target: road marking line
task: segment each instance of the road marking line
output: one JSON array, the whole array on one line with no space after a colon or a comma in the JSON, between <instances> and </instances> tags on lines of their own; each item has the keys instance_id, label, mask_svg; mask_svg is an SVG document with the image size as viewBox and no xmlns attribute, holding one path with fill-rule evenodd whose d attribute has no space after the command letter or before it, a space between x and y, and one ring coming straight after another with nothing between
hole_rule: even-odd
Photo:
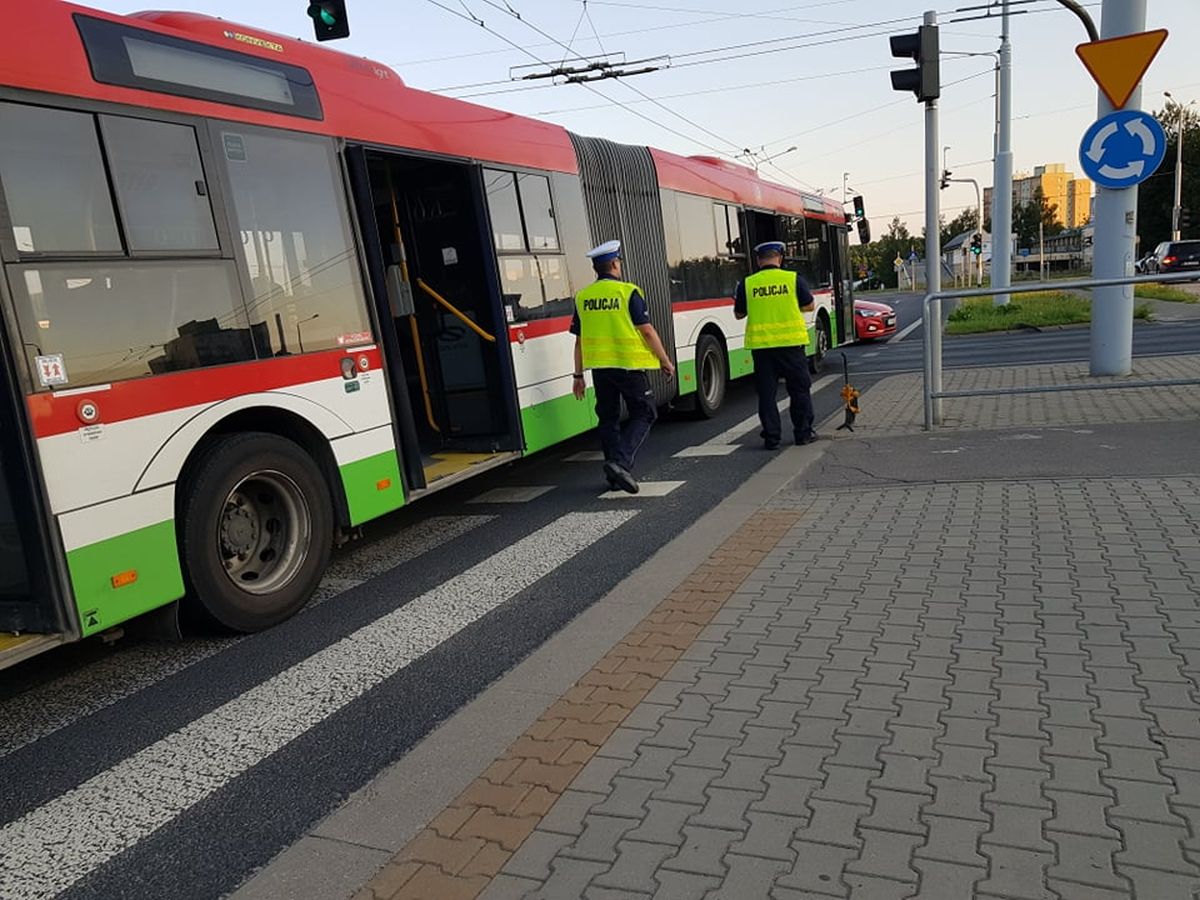
<instances>
[{"instance_id":1,"label":"road marking line","mask_svg":"<svg viewBox=\"0 0 1200 900\"><path fill-rule=\"evenodd\" d=\"M673 455L677 458L712 457L729 455L738 449L742 445L732 444L702 444L697 446L687 447Z\"/></svg>"},{"instance_id":2,"label":"road marking line","mask_svg":"<svg viewBox=\"0 0 1200 900\"><path fill-rule=\"evenodd\" d=\"M897 343L901 341L915 330L921 326L922 320L919 318L911 323L902 330L887 341L887 343Z\"/></svg>"},{"instance_id":3,"label":"road marking line","mask_svg":"<svg viewBox=\"0 0 1200 900\"><path fill-rule=\"evenodd\" d=\"M122 649L111 656L25 692L0 705L0 717L6 725L0 731L0 758L127 698L199 662L243 641L243 636L211 640L196 640L177 645L153 643ZM386 538L366 542L334 560L302 614L370 578L407 563L497 518L490 515L437 516L407 527Z\"/></svg>"},{"instance_id":4,"label":"road marking line","mask_svg":"<svg viewBox=\"0 0 1200 900\"><path fill-rule=\"evenodd\" d=\"M498 487L485 492L467 502L473 504L518 503L527 503L553 490L555 486L512 486L508 487Z\"/></svg>"},{"instance_id":5,"label":"road marking line","mask_svg":"<svg viewBox=\"0 0 1200 900\"><path fill-rule=\"evenodd\" d=\"M637 515L634 510L567 514L400 608L363 627L0 829L0 896L13 900L51 897L63 891L170 822L365 693L505 603Z\"/></svg>"},{"instance_id":6,"label":"road marking line","mask_svg":"<svg viewBox=\"0 0 1200 900\"><path fill-rule=\"evenodd\" d=\"M757 414L750 416L723 432L704 442L701 446L726 445L734 443L741 437L759 426L759 418ZM823 377L813 383L810 393L814 394L831 382L837 380L840 376L831 374ZM776 405L781 413L788 409L791 401L786 397Z\"/></svg>"},{"instance_id":7,"label":"road marking line","mask_svg":"<svg viewBox=\"0 0 1200 900\"><path fill-rule=\"evenodd\" d=\"M657 481L655 482L640 482L639 494L631 494L620 490L604 492L599 499L611 500L624 499L636 499L648 497L656 498L666 496L687 482L683 481Z\"/></svg>"},{"instance_id":8,"label":"road marking line","mask_svg":"<svg viewBox=\"0 0 1200 900\"><path fill-rule=\"evenodd\" d=\"M862 356L865 358L871 358L879 356L879 351L874 351L872 352L866 353Z\"/></svg>"},{"instance_id":9,"label":"road marking line","mask_svg":"<svg viewBox=\"0 0 1200 900\"><path fill-rule=\"evenodd\" d=\"M602 451L581 451L566 457L564 461L571 462L603 462L605 457Z\"/></svg>"}]
</instances>

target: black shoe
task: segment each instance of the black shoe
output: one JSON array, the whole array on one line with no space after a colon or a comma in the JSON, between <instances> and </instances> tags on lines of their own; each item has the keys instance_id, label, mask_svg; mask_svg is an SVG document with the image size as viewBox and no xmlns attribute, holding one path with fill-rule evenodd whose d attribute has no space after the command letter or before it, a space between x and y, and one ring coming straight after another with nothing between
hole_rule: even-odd
<instances>
[{"instance_id":1,"label":"black shoe","mask_svg":"<svg viewBox=\"0 0 1200 900\"><path fill-rule=\"evenodd\" d=\"M623 490L631 494L637 494L639 490L638 482L630 472L623 467L613 462L607 462L604 467L606 477L609 481L610 485L615 483L617 489Z\"/></svg>"},{"instance_id":2,"label":"black shoe","mask_svg":"<svg viewBox=\"0 0 1200 900\"><path fill-rule=\"evenodd\" d=\"M778 440L764 439L764 450L773 451L780 449L780 441Z\"/></svg>"},{"instance_id":3,"label":"black shoe","mask_svg":"<svg viewBox=\"0 0 1200 900\"><path fill-rule=\"evenodd\" d=\"M797 446L804 446L815 442L819 440L819 436L815 432L811 431L804 435L796 438L795 442Z\"/></svg>"}]
</instances>

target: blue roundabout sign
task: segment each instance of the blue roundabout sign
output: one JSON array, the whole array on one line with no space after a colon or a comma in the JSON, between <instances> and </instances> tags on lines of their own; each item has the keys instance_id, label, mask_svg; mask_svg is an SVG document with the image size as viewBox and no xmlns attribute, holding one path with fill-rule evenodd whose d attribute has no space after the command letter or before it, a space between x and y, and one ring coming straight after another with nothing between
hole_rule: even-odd
<instances>
[{"instance_id":1,"label":"blue roundabout sign","mask_svg":"<svg viewBox=\"0 0 1200 900\"><path fill-rule=\"evenodd\" d=\"M1165 156L1167 140L1163 128L1153 116L1140 110L1120 110L1100 118L1085 132L1080 149L1080 161L1085 174L1100 186L1111 189L1120 189L1132 187L1147 179L1159 168Z\"/></svg>"}]
</instances>

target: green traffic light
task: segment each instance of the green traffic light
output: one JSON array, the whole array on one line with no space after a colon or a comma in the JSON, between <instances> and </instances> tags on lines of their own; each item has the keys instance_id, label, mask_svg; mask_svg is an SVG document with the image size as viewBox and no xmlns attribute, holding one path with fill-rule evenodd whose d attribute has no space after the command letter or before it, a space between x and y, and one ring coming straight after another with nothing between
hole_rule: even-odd
<instances>
[{"instance_id":1,"label":"green traffic light","mask_svg":"<svg viewBox=\"0 0 1200 900\"><path fill-rule=\"evenodd\" d=\"M324 24L331 26L336 24L336 18L326 9L322 8L320 12L320 17Z\"/></svg>"}]
</instances>

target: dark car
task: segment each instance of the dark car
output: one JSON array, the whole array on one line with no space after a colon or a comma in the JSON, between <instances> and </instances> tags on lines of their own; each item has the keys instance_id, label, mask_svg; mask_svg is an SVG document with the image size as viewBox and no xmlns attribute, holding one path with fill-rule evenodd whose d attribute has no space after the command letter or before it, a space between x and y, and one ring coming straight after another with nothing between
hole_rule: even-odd
<instances>
[{"instance_id":1,"label":"dark car","mask_svg":"<svg viewBox=\"0 0 1200 900\"><path fill-rule=\"evenodd\" d=\"M1200 279L1200 240L1162 242L1156 249L1152 260L1149 265L1150 270L1157 274L1182 273L1193 269Z\"/></svg>"}]
</instances>

